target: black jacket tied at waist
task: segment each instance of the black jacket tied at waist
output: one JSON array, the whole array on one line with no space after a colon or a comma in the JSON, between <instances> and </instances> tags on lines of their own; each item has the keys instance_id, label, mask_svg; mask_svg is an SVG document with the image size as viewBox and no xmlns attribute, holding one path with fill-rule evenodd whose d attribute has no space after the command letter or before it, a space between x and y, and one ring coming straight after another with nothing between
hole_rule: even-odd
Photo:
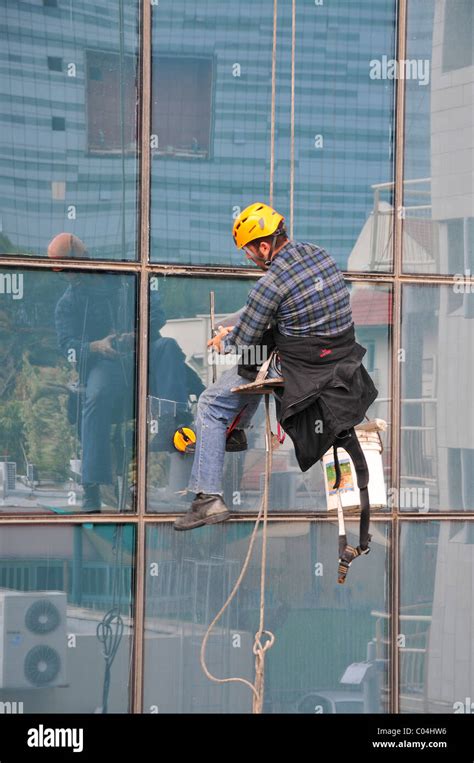
<instances>
[{"instance_id":1,"label":"black jacket tied at waist","mask_svg":"<svg viewBox=\"0 0 474 763\"><path fill-rule=\"evenodd\" d=\"M354 325L340 334L328 338L317 336L295 337L283 335L274 328L274 339L279 352L283 378L285 383L281 396L277 397L277 416L282 426L294 443L296 456L301 469L306 472L332 445L337 434L356 425L362 421L367 410L378 395L378 391L362 363L366 350L355 341Z\"/></svg>"},{"instance_id":2,"label":"black jacket tied at waist","mask_svg":"<svg viewBox=\"0 0 474 763\"><path fill-rule=\"evenodd\" d=\"M284 387L276 391L276 409L278 421L293 442L297 460L302 471L308 470L334 443L336 435L362 421L369 407L377 397L378 391L361 361L367 350L355 341L354 325L332 337L314 336L295 337L281 334L275 326L270 334L268 330L264 337L268 352L276 345L280 358L282 373L285 382ZM238 370L241 376L253 376L253 369L243 366Z\"/></svg>"}]
</instances>

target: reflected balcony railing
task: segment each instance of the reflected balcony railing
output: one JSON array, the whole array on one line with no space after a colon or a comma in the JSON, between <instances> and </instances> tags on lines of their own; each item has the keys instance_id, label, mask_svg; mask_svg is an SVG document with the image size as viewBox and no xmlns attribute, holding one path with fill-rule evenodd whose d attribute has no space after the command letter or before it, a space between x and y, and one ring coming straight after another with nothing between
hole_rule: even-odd
<instances>
[{"instance_id":1,"label":"reflected balcony railing","mask_svg":"<svg viewBox=\"0 0 474 763\"><path fill-rule=\"evenodd\" d=\"M438 250L437 239L437 229L431 219L431 178L416 178L403 181L403 250L404 262L409 270L422 268L426 271L434 271L437 262L436 255ZM392 258L390 242L392 234L393 198L395 183L392 181L370 185L373 192L373 205L370 244L370 270L380 269L381 265L390 266Z\"/></svg>"},{"instance_id":2,"label":"reflected balcony railing","mask_svg":"<svg viewBox=\"0 0 474 763\"><path fill-rule=\"evenodd\" d=\"M404 712L414 712L421 713L426 712L426 683L429 655L429 636L432 619L430 602L400 607L399 617L400 625L399 643L397 647L400 658L399 691L400 702ZM372 610L371 615L375 620L375 634L374 639L376 660L388 663L391 639L387 625L391 615L387 612ZM386 685L381 687L385 706L389 704L390 687Z\"/></svg>"},{"instance_id":3,"label":"reflected balcony railing","mask_svg":"<svg viewBox=\"0 0 474 763\"><path fill-rule=\"evenodd\" d=\"M402 482L419 482L437 484L438 465L437 460L437 423L436 414L437 398L406 398L401 400L401 472L400 477Z\"/></svg>"}]
</instances>

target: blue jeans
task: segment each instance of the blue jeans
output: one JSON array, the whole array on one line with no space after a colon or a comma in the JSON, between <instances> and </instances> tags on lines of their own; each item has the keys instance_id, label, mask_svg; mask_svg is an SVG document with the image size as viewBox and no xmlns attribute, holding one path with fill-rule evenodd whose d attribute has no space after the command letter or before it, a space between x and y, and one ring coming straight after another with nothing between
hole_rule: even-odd
<instances>
[{"instance_id":1,"label":"blue jeans","mask_svg":"<svg viewBox=\"0 0 474 763\"><path fill-rule=\"evenodd\" d=\"M199 397L195 421L196 439L196 447L191 475L188 487L189 491L218 494L223 495L223 473L226 438L226 429L240 411L246 406L238 425L239 429L248 426L261 401L262 394L241 394L230 392L231 388L245 384L248 380L238 375L236 365L223 373L217 381L205 389Z\"/></svg>"},{"instance_id":2,"label":"blue jeans","mask_svg":"<svg viewBox=\"0 0 474 763\"><path fill-rule=\"evenodd\" d=\"M87 374L85 394L82 413L81 440L82 444L82 483L109 484L113 483L111 430L114 423L121 422L133 416L133 370L130 359L124 358L122 364L119 360L99 357Z\"/></svg>"}]
</instances>

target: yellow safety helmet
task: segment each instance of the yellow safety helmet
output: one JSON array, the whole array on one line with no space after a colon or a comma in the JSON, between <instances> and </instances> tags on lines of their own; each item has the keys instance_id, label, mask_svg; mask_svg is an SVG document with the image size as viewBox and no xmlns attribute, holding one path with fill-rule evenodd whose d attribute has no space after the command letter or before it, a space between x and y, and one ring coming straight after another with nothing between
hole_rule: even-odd
<instances>
[{"instance_id":1,"label":"yellow safety helmet","mask_svg":"<svg viewBox=\"0 0 474 763\"><path fill-rule=\"evenodd\" d=\"M257 202L244 209L236 219L233 226L233 236L236 246L240 249L253 240L276 233L284 220L284 217L271 207L261 202Z\"/></svg>"}]
</instances>

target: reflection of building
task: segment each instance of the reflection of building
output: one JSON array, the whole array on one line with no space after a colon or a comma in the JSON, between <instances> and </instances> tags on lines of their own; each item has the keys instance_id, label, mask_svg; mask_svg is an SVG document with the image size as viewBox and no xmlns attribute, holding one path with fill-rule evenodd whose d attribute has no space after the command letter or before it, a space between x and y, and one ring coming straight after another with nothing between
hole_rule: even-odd
<instances>
[{"instance_id":1,"label":"reflection of building","mask_svg":"<svg viewBox=\"0 0 474 763\"><path fill-rule=\"evenodd\" d=\"M436 0L433 30L431 100L431 181L432 217L439 225L440 259L439 264L442 272L462 272L474 262L474 158L472 138L474 133L474 69L472 36L474 11L472 3Z\"/></svg>"},{"instance_id":2,"label":"reflection of building","mask_svg":"<svg viewBox=\"0 0 474 763\"><path fill-rule=\"evenodd\" d=\"M431 117L432 215L439 232L440 270L470 276L474 258L474 151L473 147L474 123L474 70L472 34L473 3L456 3L438 0L435 11L433 31ZM437 369L438 398L445 403L438 407L438 441L440 484L444 490L452 490L456 481L461 480L461 509L473 509L474 423L474 410L472 402L472 389L474 382L474 359L472 351L472 331L474 323L474 295L469 287L452 291L442 290L440 298L438 337L439 347L447 362ZM442 503L450 501L446 495L440 495Z\"/></svg>"},{"instance_id":3,"label":"reflection of building","mask_svg":"<svg viewBox=\"0 0 474 763\"><path fill-rule=\"evenodd\" d=\"M211 334L209 315L197 315L194 317L168 320L166 324L161 330L163 336L171 337L175 339L185 354L188 363L199 373L204 384L211 384L211 367L207 362L207 341ZM220 316L216 316L217 321Z\"/></svg>"},{"instance_id":4,"label":"reflection of building","mask_svg":"<svg viewBox=\"0 0 474 763\"><path fill-rule=\"evenodd\" d=\"M387 327L392 326L392 296L390 290L374 289L365 289L359 285L352 288L351 304L352 312L357 334L358 341L366 348L367 352L363 361L380 393L378 398L374 403L376 413L374 415L383 417L387 410L380 407L382 398L388 397L389 383L389 350L386 339L387 335Z\"/></svg>"},{"instance_id":5,"label":"reflection of building","mask_svg":"<svg viewBox=\"0 0 474 763\"><path fill-rule=\"evenodd\" d=\"M164 251L168 261L235 264L232 248L223 220L231 222L234 210L268 194L270 166L269 145L270 133L273 18L267 0L243 0L237 3L194 3L187 0L175 0L171 6L161 8L154 24L154 53L174 58L174 81L181 81L180 62L193 61L202 85L201 112L191 96L185 108L179 96L164 94L172 109L182 114L169 145L169 120L154 114L153 134L157 136L159 149L153 152L151 241L153 259L161 259ZM392 178L391 134L387 128L392 109L393 82L375 82L368 77L370 59L381 51L394 50L391 2L365 0L344 6L344 22L335 4L298 3L296 12L295 189L295 235L302 240L312 240L328 248L339 264L343 264L372 206L371 184ZM275 203L288 216L289 207L291 24L291 3L278 4L276 88ZM189 145L175 146L182 137L181 122L194 118L201 135L205 133L205 104L212 108L209 158L202 137L197 142L203 155ZM205 87L205 61L212 62L212 78ZM324 139L322 148L314 144L317 133ZM339 55L342 36L344 40L344 56ZM250 25L241 22L252 18ZM160 132L167 134L162 142Z\"/></svg>"},{"instance_id":6,"label":"reflection of building","mask_svg":"<svg viewBox=\"0 0 474 763\"><path fill-rule=\"evenodd\" d=\"M58 231L69 230L87 242L91 256L107 259L130 259L135 257L136 223L136 149L137 57L138 45L136 21L138 2L123 3L124 21L122 30L119 23L119 3L100 2L89 8L80 3L56 7L30 0L24 3L2 2L2 30L0 34L3 62L8 72L4 78L10 89L2 101L2 157L4 161L0 207L4 249L45 255L47 244Z\"/></svg>"},{"instance_id":7,"label":"reflection of building","mask_svg":"<svg viewBox=\"0 0 474 763\"><path fill-rule=\"evenodd\" d=\"M472 35L473 31L473 4L462 0L438 0L428 4L419 0L411 0L410 34L408 40L408 56L430 59L430 87L420 88L416 81L407 82L407 134L406 138L404 202L406 218L405 229L426 231L427 250L432 253L433 262L410 262L410 252L404 252L405 271L414 272L462 273L467 268L473 269L474 161L472 150L472 135L474 130L473 87L474 76ZM432 34L420 33L431 28ZM432 227L428 235L427 225Z\"/></svg>"},{"instance_id":8,"label":"reflection of building","mask_svg":"<svg viewBox=\"0 0 474 763\"><path fill-rule=\"evenodd\" d=\"M473 695L474 675L474 628L471 607L468 602L467 590L470 591L474 577L474 547L467 524L445 522L441 524L438 539L431 625L426 645L428 651L425 669L425 680L426 712L453 712L455 702L462 702Z\"/></svg>"},{"instance_id":9,"label":"reflection of building","mask_svg":"<svg viewBox=\"0 0 474 763\"><path fill-rule=\"evenodd\" d=\"M430 90L423 94L416 83L407 83L407 148L405 163L409 179L405 181L404 268L407 272L452 273L470 279L474 263L474 158L472 144L474 126L472 26L473 3L438 0L429 7L433 17L425 18L426 4L413 0L412 35L408 47L411 57L424 55L431 60ZM474 311L474 295L469 287L458 283L454 288L450 285L428 288L405 286L402 301L405 335L411 347L410 357L404 372L406 391L403 413L402 452L402 477L407 485L424 485L430 490L430 508L473 509L474 415L471 390L474 379L474 365L471 352ZM428 19L432 25L432 35L419 40L418 29L425 26Z\"/></svg>"},{"instance_id":10,"label":"reflection of building","mask_svg":"<svg viewBox=\"0 0 474 763\"><path fill-rule=\"evenodd\" d=\"M419 433L411 448L402 453L402 464L409 465L407 484L424 484L429 490L430 509L472 511L474 483L474 410L472 400L474 365L472 355L474 296L469 287L459 282L457 286L406 287L403 300L404 329L413 350L405 372L407 396L403 423ZM473 96L474 70L472 35L473 3L438 0L433 5L431 62L430 138L421 154L426 159L425 173L430 179L431 191L429 207L423 221L407 219L406 224L430 225L434 265L430 268L412 267L405 259L406 269L418 272L445 272L471 277L474 260L474 172L472 142L474 130L474 105ZM474 566L472 525L467 522L440 522L437 528L428 526L421 532L416 528L405 534L404 553L411 572L418 572L427 582L405 581L414 603L409 608L412 628L415 622L420 630L401 661L407 687L403 710L417 709L421 712L472 712L471 703L474 669L472 610L470 603ZM400 630L409 629L411 623L401 623ZM425 132L430 127L423 118Z\"/></svg>"},{"instance_id":11,"label":"reflection of building","mask_svg":"<svg viewBox=\"0 0 474 763\"><path fill-rule=\"evenodd\" d=\"M6 246L42 255L51 236L66 228L86 241L93 256L108 259L130 259L135 256L137 100L137 3L110 3L101 0L85 10L82 4L45 4L32 0L22 3L4 3L4 30L2 44L11 90L3 102L2 152L6 162L1 208ZM229 229L235 209L268 194L273 19L266 0L242 0L237 3L174 1L172 5L153 6L153 55L151 125L152 185L151 259L171 262L236 264ZM344 22L335 4L298 4L296 24L298 59L296 74L296 180L295 232L302 240L314 240L326 247L342 265L372 207L371 185L391 178L391 136L387 127L392 115L393 82L369 80L369 60L380 50L394 50L393 3L364 1L344 7ZM277 46L275 203L288 216L290 97L289 93L291 6L281 3L279 10ZM315 147L315 134L322 134L324 147ZM344 40L344 56L340 55L341 34ZM314 29L318 29L318 46L314 45ZM241 21L252 18L250 27Z\"/></svg>"},{"instance_id":12,"label":"reflection of building","mask_svg":"<svg viewBox=\"0 0 474 763\"><path fill-rule=\"evenodd\" d=\"M470 276L474 260L474 156L472 139L474 132L474 67L472 38L473 4L438 0L435 10L433 33L431 115L432 215L439 232L439 253L441 270ZM474 360L472 350L472 333L474 322L474 295L468 287L464 293L445 288L440 293L438 335L439 353L446 360L436 370L438 427L437 433L440 504L467 511L474 509L474 411L472 393L474 381ZM474 547L472 543L472 528L468 525L450 523L440 526L426 682L428 712L452 711L455 702L463 703L472 693L474 676L473 626L470 607L466 599L466 587L470 590L474 569Z\"/></svg>"}]
</instances>

